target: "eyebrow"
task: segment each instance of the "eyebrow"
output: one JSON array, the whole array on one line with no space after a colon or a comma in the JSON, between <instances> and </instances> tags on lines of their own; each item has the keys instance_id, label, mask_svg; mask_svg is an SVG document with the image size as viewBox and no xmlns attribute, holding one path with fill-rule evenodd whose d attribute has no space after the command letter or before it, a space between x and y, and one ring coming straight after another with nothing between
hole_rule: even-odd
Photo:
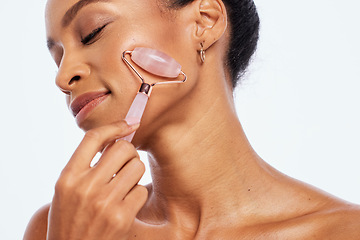
<instances>
[{"instance_id":1,"label":"eyebrow","mask_svg":"<svg viewBox=\"0 0 360 240\"><path fill-rule=\"evenodd\" d=\"M69 26L72 21L80 10L84 7L92 3L103 2L107 2L110 0L80 0L69 9L67 11L62 19L62 26L63 28Z\"/></svg>"}]
</instances>

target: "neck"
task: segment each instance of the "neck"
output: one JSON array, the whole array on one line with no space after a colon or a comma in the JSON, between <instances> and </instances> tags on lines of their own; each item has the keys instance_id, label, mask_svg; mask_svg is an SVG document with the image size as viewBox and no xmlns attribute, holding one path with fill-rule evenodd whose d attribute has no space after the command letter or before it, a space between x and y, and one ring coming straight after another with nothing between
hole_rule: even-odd
<instances>
[{"instance_id":1,"label":"neck","mask_svg":"<svg viewBox=\"0 0 360 240\"><path fill-rule=\"evenodd\" d=\"M166 125L157 134L145 150L148 152L153 182L148 204L153 208L157 206L157 219L169 219L173 221L187 221L197 223L200 218L210 214L220 217L233 210L234 205L244 204L251 200L248 196L248 190L260 179L253 179L261 169L262 162L250 146L235 112L232 100L228 99L228 92L215 97L203 96L213 101L198 101L207 105L198 107L180 123ZM185 214L180 217L179 212Z\"/></svg>"}]
</instances>

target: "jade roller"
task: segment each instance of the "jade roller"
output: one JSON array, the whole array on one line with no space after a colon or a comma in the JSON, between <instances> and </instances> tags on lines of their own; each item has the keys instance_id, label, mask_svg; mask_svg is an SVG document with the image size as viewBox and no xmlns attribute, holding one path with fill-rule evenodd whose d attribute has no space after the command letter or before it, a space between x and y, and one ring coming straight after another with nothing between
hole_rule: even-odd
<instances>
[{"instance_id":1,"label":"jade roller","mask_svg":"<svg viewBox=\"0 0 360 240\"><path fill-rule=\"evenodd\" d=\"M138 47L131 51L124 51L122 57L123 61L130 67L141 80L141 85L139 90L133 101L127 114L125 119L128 123L140 120L144 112L147 103L151 93L153 87L158 85L167 84L181 83L185 82L187 78L184 72L181 71L181 66L176 60L164 53L160 51L154 49L142 47ZM141 75L130 62L126 57L126 55L130 55L131 60L138 66L144 70L154 75L162 77L175 79L168 81L161 81L151 84L146 83L144 79ZM131 142L136 132L133 133L121 139ZM183 75L183 80L177 80L179 75Z\"/></svg>"}]
</instances>

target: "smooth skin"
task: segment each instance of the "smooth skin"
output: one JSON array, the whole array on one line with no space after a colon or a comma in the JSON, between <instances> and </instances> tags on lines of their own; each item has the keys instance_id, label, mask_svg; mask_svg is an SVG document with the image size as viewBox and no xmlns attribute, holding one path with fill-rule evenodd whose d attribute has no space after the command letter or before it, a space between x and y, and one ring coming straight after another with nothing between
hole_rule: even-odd
<instances>
[{"instance_id":1,"label":"smooth skin","mask_svg":"<svg viewBox=\"0 0 360 240\"><path fill-rule=\"evenodd\" d=\"M360 239L360 206L346 202L278 172L259 157L248 142L235 111L231 83L223 61L229 41L229 29L225 6L221 0L197 0L183 8L171 11L159 7L156 0L137 1L129 0L111 0L92 3L82 8L68 26L62 26L62 18L70 7L80 0L49 0L46 11L47 36L51 39L50 51L59 68L55 83L66 94L68 104L81 94L94 91L109 91L108 97L77 124L87 133L59 178L52 203L40 209L32 218L25 233L24 240L133 239L207 239ZM184 84L159 87L154 89L140 126L128 126L123 120L139 86L138 80L121 60L121 53L137 46L151 47L165 52L177 60L188 77L188 82ZM136 148L148 151L153 183L145 188L137 184L145 170L136 152ZM115 140L137 129L133 144ZM82 43L81 39L104 25L108 24L87 44ZM104 152L97 165L91 169L90 164L97 151ZM200 42L206 51L206 61L202 64L199 57ZM148 82L158 81L156 77L143 72Z\"/></svg>"}]
</instances>

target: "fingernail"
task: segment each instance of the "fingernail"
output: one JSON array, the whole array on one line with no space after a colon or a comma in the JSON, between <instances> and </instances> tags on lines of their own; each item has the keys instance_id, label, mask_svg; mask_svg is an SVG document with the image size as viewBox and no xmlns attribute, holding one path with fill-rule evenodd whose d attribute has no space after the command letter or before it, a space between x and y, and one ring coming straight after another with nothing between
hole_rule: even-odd
<instances>
[{"instance_id":1,"label":"fingernail","mask_svg":"<svg viewBox=\"0 0 360 240\"><path fill-rule=\"evenodd\" d=\"M125 120L129 126L132 126L140 124L140 119L134 117L130 117L126 119Z\"/></svg>"}]
</instances>

